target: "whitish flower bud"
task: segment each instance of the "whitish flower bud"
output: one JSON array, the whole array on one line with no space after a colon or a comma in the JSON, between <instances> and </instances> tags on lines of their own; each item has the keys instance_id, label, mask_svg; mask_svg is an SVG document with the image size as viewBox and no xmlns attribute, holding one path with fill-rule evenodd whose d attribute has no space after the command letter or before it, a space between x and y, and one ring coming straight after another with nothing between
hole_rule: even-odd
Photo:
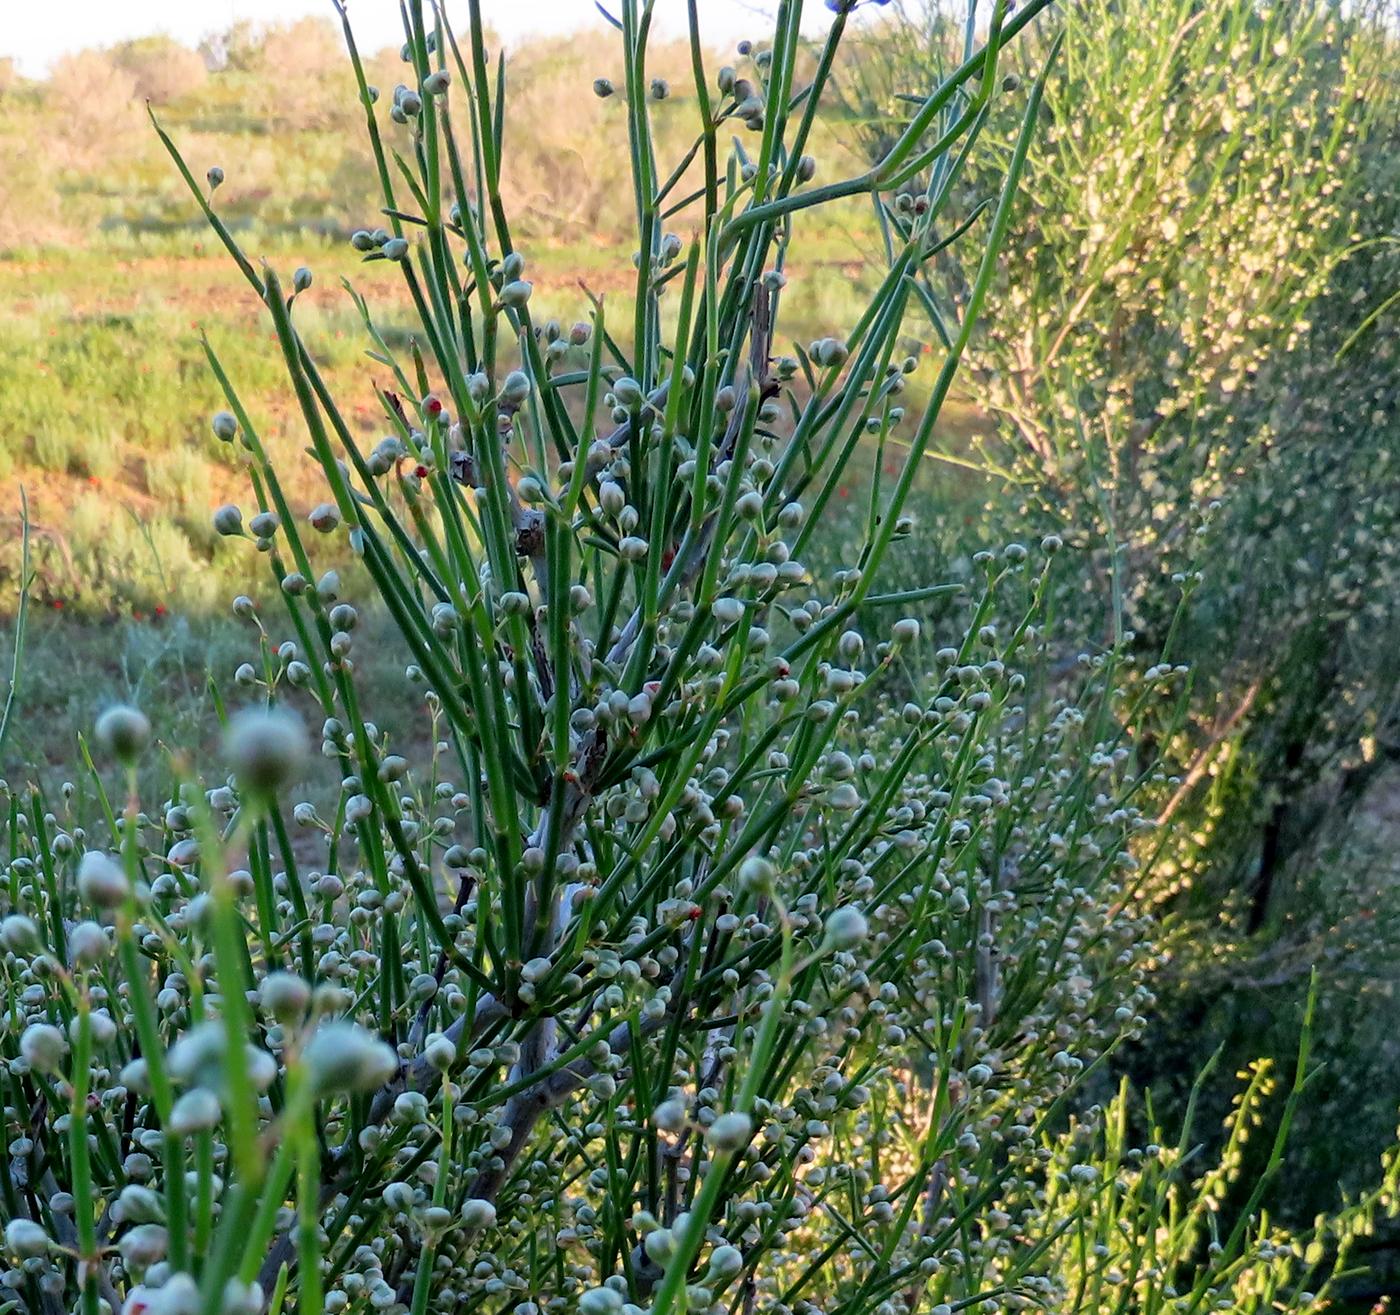
<instances>
[{"instance_id":1,"label":"whitish flower bud","mask_svg":"<svg viewBox=\"0 0 1400 1315\"><path fill-rule=\"evenodd\" d=\"M129 705L119 704L108 708L98 718L95 729L96 738L100 747L123 763L131 763L146 745L150 734L150 723L141 711Z\"/></svg>"},{"instance_id":2,"label":"whitish flower bud","mask_svg":"<svg viewBox=\"0 0 1400 1315\"><path fill-rule=\"evenodd\" d=\"M496 1207L489 1201L479 1198L468 1198L463 1202L461 1217L464 1227L474 1230L490 1228L495 1226L497 1219Z\"/></svg>"},{"instance_id":3,"label":"whitish flower bud","mask_svg":"<svg viewBox=\"0 0 1400 1315\"><path fill-rule=\"evenodd\" d=\"M371 233L366 230L356 230L352 235L350 242L355 251L366 252L374 250L378 244Z\"/></svg>"},{"instance_id":4,"label":"whitish flower bud","mask_svg":"<svg viewBox=\"0 0 1400 1315\"><path fill-rule=\"evenodd\" d=\"M168 1234L165 1227L157 1223L146 1223L130 1230L118 1241L118 1248L125 1263L130 1267L143 1270L164 1258L168 1247Z\"/></svg>"},{"instance_id":5,"label":"whitish flower bud","mask_svg":"<svg viewBox=\"0 0 1400 1315\"><path fill-rule=\"evenodd\" d=\"M75 925L68 935L68 948L71 959L75 965L94 964L105 958L110 948L106 934L98 923L85 921Z\"/></svg>"},{"instance_id":6,"label":"whitish flower bud","mask_svg":"<svg viewBox=\"0 0 1400 1315\"><path fill-rule=\"evenodd\" d=\"M387 259L394 261L402 260L408 254L409 244L407 240L401 237L393 237L383 243L380 249L383 256Z\"/></svg>"},{"instance_id":7,"label":"whitish flower bud","mask_svg":"<svg viewBox=\"0 0 1400 1315\"><path fill-rule=\"evenodd\" d=\"M519 407L529 398L532 388L530 377L522 370L512 370L505 378L501 391L501 398L508 406Z\"/></svg>"},{"instance_id":8,"label":"whitish flower bud","mask_svg":"<svg viewBox=\"0 0 1400 1315\"><path fill-rule=\"evenodd\" d=\"M20 1039L20 1054L33 1070L46 1073L54 1073L60 1068L68 1048L66 1040L57 1028L48 1024L36 1023L27 1027Z\"/></svg>"},{"instance_id":9,"label":"whitish flower bud","mask_svg":"<svg viewBox=\"0 0 1400 1315\"><path fill-rule=\"evenodd\" d=\"M750 1139L752 1132L752 1121L748 1114L736 1111L719 1115L706 1131L706 1140L711 1149L719 1153L736 1153L744 1149Z\"/></svg>"},{"instance_id":10,"label":"whitish flower bud","mask_svg":"<svg viewBox=\"0 0 1400 1315\"><path fill-rule=\"evenodd\" d=\"M240 787L257 793L272 793L294 779L303 766L307 753L306 733L300 721L290 713L278 710L249 709L237 714L230 723L224 739L225 752Z\"/></svg>"},{"instance_id":11,"label":"whitish flower bud","mask_svg":"<svg viewBox=\"0 0 1400 1315\"><path fill-rule=\"evenodd\" d=\"M310 1002L311 986L299 975L285 971L273 971L264 978L259 989L259 1001L263 1009L276 1020L284 1024L296 1021L303 1017Z\"/></svg>"},{"instance_id":12,"label":"whitish flower bud","mask_svg":"<svg viewBox=\"0 0 1400 1315\"><path fill-rule=\"evenodd\" d=\"M219 411L214 414L211 420L211 427L214 433L221 441L230 442L236 437L238 427L237 421L233 414L227 411Z\"/></svg>"},{"instance_id":13,"label":"whitish flower bud","mask_svg":"<svg viewBox=\"0 0 1400 1315\"><path fill-rule=\"evenodd\" d=\"M316 506L308 516L308 520L314 529L322 533L329 533L335 530L340 524L340 515L337 507L330 503L324 503Z\"/></svg>"},{"instance_id":14,"label":"whitish flower bud","mask_svg":"<svg viewBox=\"0 0 1400 1315\"><path fill-rule=\"evenodd\" d=\"M309 289L313 281L313 274L310 268L305 266L300 266L295 271L293 277L293 289L298 293Z\"/></svg>"},{"instance_id":15,"label":"whitish flower bud","mask_svg":"<svg viewBox=\"0 0 1400 1315\"><path fill-rule=\"evenodd\" d=\"M0 925L0 940L6 948L19 953L25 953L37 949L41 943L37 926L32 919L24 915L13 914L4 918Z\"/></svg>"},{"instance_id":16,"label":"whitish flower bud","mask_svg":"<svg viewBox=\"0 0 1400 1315\"><path fill-rule=\"evenodd\" d=\"M796 178L802 183L810 182L816 173L816 161L812 155L804 155L799 158Z\"/></svg>"},{"instance_id":17,"label":"whitish flower bud","mask_svg":"<svg viewBox=\"0 0 1400 1315\"><path fill-rule=\"evenodd\" d=\"M213 517L213 526L217 533L226 537L236 536L243 533L243 524L241 510L234 504L225 504L216 510Z\"/></svg>"},{"instance_id":18,"label":"whitish flower bud","mask_svg":"<svg viewBox=\"0 0 1400 1315\"><path fill-rule=\"evenodd\" d=\"M324 1094L373 1092L392 1078L398 1067L397 1057L391 1048L357 1025L343 1022L330 1022L319 1027L305 1048L302 1057L317 1091Z\"/></svg>"},{"instance_id":19,"label":"whitish flower bud","mask_svg":"<svg viewBox=\"0 0 1400 1315\"><path fill-rule=\"evenodd\" d=\"M729 596L725 596L717 599L712 605L711 612L715 619L723 626L729 626L738 623L743 615L744 609L741 600Z\"/></svg>"},{"instance_id":20,"label":"whitish flower bud","mask_svg":"<svg viewBox=\"0 0 1400 1315\"><path fill-rule=\"evenodd\" d=\"M182 1095L171 1109L169 1126L172 1131L182 1136L214 1128L220 1120L221 1110L217 1096L206 1087L196 1087Z\"/></svg>"},{"instance_id":21,"label":"whitish flower bud","mask_svg":"<svg viewBox=\"0 0 1400 1315\"><path fill-rule=\"evenodd\" d=\"M47 1255L51 1245L51 1239L42 1227L30 1220L17 1218L11 1220L5 1227L5 1239L8 1250L22 1260L42 1258Z\"/></svg>"},{"instance_id":22,"label":"whitish flower bud","mask_svg":"<svg viewBox=\"0 0 1400 1315\"><path fill-rule=\"evenodd\" d=\"M644 393L639 383L629 376L622 376L615 381L612 386L612 392L619 405L629 409L634 409L640 405L644 399Z\"/></svg>"},{"instance_id":23,"label":"whitish flower bud","mask_svg":"<svg viewBox=\"0 0 1400 1315\"><path fill-rule=\"evenodd\" d=\"M207 170L206 177L211 191L215 190L225 181L225 172L220 166L214 165Z\"/></svg>"},{"instance_id":24,"label":"whitish flower bud","mask_svg":"<svg viewBox=\"0 0 1400 1315\"><path fill-rule=\"evenodd\" d=\"M686 1124L686 1110L684 1102L679 1099L669 1099L656 1106L651 1115L651 1121L659 1130L678 1133Z\"/></svg>"},{"instance_id":25,"label":"whitish flower bud","mask_svg":"<svg viewBox=\"0 0 1400 1315\"><path fill-rule=\"evenodd\" d=\"M449 1038L439 1034L429 1039L424 1045L423 1057L430 1067L439 1072L447 1072L456 1061L456 1048Z\"/></svg>"},{"instance_id":26,"label":"whitish flower bud","mask_svg":"<svg viewBox=\"0 0 1400 1315\"><path fill-rule=\"evenodd\" d=\"M445 69L439 69L429 74L422 83L422 90L425 95L432 97L440 96L445 94L450 84L451 79L449 71Z\"/></svg>"},{"instance_id":27,"label":"whitish flower bud","mask_svg":"<svg viewBox=\"0 0 1400 1315\"><path fill-rule=\"evenodd\" d=\"M604 77L600 77L594 80L593 86L594 94L601 99L605 99L613 95L615 90L612 81Z\"/></svg>"},{"instance_id":28,"label":"whitish flower bud","mask_svg":"<svg viewBox=\"0 0 1400 1315\"><path fill-rule=\"evenodd\" d=\"M669 95L669 85L665 79L658 77L651 80L650 92L653 99L660 101L667 99Z\"/></svg>"},{"instance_id":29,"label":"whitish flower bud","mask_svg":"<svg viewBox=\"0 0 1400 1315\"><path fill-rule=\"evenodd\" d=\"M744 886L758 893L766 893L772 890L776 871L771 863L763 857L755 855L744 860L739 869L739 879Z\"/></svg>"},{"instance_id":30,"label":"whitish flower bud","mask_svg":"<svg viewBox=\"0 0 1400 1315\"><path fill-rule=\"evenodd\" d=\"M504 306L512 308L520 308L527 304L532 294L533 286L531 282L524 280L513 280L502 287L499 294L499 301Z\"/></svg>"},{"instance_id":31,"label":"whitish flower bud","mask_svg":"<svg viewBox=\"0 0 1400 1315\"><path fill-rule=\"evenodd\" d=\"M78 867L77 884L80 897L90 907L101 910L113 910L124 904L130 891L130 884L123 868L106 854L95 850L89 850L83 856Z\"/></svg>"},{"instance_id":32,"label":"whitish flower bud","mask_svg":"<svg viewBox=\"0 0 1400 1315\"><path fill-rule=\"evenodd\" d=\"M895 641L901 643L911 643L918 639L920 628L918 620L911 618L903 618L895 622L892 628L892 636Z\"/></svg>"},{"instance_id":33,"label":"whitish flower bud","mask_svg":"<svg viewBox=\"0 0 1400 1315\"><path fill-rule=\"evenodd\" d=\"M119 1194L113 1212L114 1218L121 1222L136 1224L158 1222L163 1218L163 1206L161 1198L154 1190L140 1184L128 1183Z\"/></svg>"},{"instance_id":34,"label":"whitish flower bud","mask_svg":"<svg viewBox=\"0 0 1400 1315\"><path fill-rule=\"evenodd\" d=\"M622 1294L609 1287L598 1287L583 1292L578 1299L577 1307L580 1315L621 1315L624 1302Z\"/></svg>"},{"instance_id":35,"label":"whitish flower bud","mask_svg":"<svg viewBox=\"0 0 1400 1315\"><path fill-rule=\"evenodd\" d=\"M727 1244L716 1247L711 1254L707 1278L718 1281L728 1281L738 1275L743 1268L743 1260L741 1252L735 1247Z\"/></svg>"},{"instance_id":36,"label":"whitish flower bud","mask_svg":"<svg viewBox=\"0 0 1400 1315\"><path fill-rule=\"evenodd\" d=\"M756 521L762 513L763 507L763 496L754 489L739 497L735 505L735 510L740 519L748 521Z\"/></svg>"},{"instance_id":37,"label":"whitish flower bud","mask_svg":"<svg viewBox=\"0 0 1400 1315\"><path fill-rule=\"evenodd\" d=\"M862 943L868 936L868 923L861 911L854 906L846 905L832 912L827 918L824 926L823 943L829 948L837 950L849 950Z\"/></svg>"}]
</instances>

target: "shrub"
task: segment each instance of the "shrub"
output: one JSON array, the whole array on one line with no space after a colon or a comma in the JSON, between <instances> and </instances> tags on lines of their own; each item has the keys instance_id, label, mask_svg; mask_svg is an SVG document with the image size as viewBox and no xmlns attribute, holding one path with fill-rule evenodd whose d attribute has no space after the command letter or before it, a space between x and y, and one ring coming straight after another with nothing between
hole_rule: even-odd
<instances>
[{"instance_id":1,"label":"shrub","mask_svg":"<svg viewBox=\"0 0 1400 1315\"><path fill-rule=\"evenodd\" d=\"M53 66L47 86L52 139L58 148L50 163L72 169L94 169L106 162L112 153L124 151L140 136L140 122L135 79L107 54L88 50L61 57Z\"/></svg>"},{"instance_id":2,"label":"shrub","mask_svg":"<svg viewBox=\"0 0 1400 1315\"><path fill-rule=\"evenodd\" d=\"M943 353L897 475L873 490L854 552L821 578L802 561L860 439L893 431L910 372L895 348L962 152L999 87L999 52L1043 5L1004 11L873 171L808 188L804 148L852 7L841 8L809 87L794 84L800 6L783 7L751 90L695 66L703 229L689 244L665 233L666 185L650 128L646 8L626 0L620 22L639 252L623 350L602 300L571 330L534 320L530 271L501 198L497 88L476 20L465 48L411 3L403 88L375 102L350 42L389 226L354 234L367 259L395 261L419 313L421 336L391 349L364 301L387 437L363 452L297 329L309 269L287 280L250 262L168 135L161 135L207 218L267 308L328 496L302 519L217 353L208 356L227 403L210 428L243 455L256 509L220 508L218 532L257 551L267 585L233 602L253 645L217 770L169 754L162 804L144 813L134 783L153 753L142 713L111 709L97 722L95 748L118 794L101 793L91 826L35 786L11 794L8 881L0 890L7 990L5 1284L28 1309L215 1311L481 1308L614 1315L764 1306L783 1313L1032 1305L1165 1308L1269 1301L1320 1309L1341 1249L1282 1237L1249 1206L1217 1241L1207 1223L1217 1176L1183 1190L1178 1160L1123 1152L1121 1103L1065 1126L1107 1049L1142 1024L1144 925L1128 912L1149 827L1133 801L1147 783L1129 742L1128 654L1086 656L1073 686L1045 682L1053 543L977 554L966 589L936 635L900 614L950 586L880 592L884 559L915 547L902 509L996 265L1045 82L1021 93L1024 129L990 199L965 326ZM836 197L888 193L933 165L920 210L898 219L878 294L845 332L784 353L779 338L788 245ZM317 538L356 561L410 656L421 725L376 725L359 678L362 596L309 555ZM330 789L310 799L307 723L316 724ZM1157 1264L1119 1264L1160 1243Z\"/></svg>"},{"instance_id":3,"label":"shrub","mask_svg":"<svg viewBox=\"0 0 1400 1315\"><path fill-rule=\"evenodd\" d=\"M134 82L136 95L157 105L164 105L190 95L206 83L208 72L204 60L197 52L168 37L154 36L123 42L111 50L111 57L116 66L128 74Z\"/></svg>"}]
</instances>

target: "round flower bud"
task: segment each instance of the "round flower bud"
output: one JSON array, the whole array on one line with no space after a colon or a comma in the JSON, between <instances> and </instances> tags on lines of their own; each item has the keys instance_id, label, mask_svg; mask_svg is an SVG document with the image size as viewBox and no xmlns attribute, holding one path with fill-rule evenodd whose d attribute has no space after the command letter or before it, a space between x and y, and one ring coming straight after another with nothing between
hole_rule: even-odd
<instances>
[{"instance_id":1,"label":"round flower bud","mask_svg":"<svg viewBox=\"0 0 1400 1315\"><path fill-rule=\"evenodd\" d=\"M650 86L650 90L652 98L658 101L666 100L669 95L669 86L665 79L659 77L652 79Z\"/></svg>"},{"instance_id":2,"label":"round flower bud","mask_svg":"<svg viewBox=\"0 0 1400 1315\"><path fill-rule=\"evenodd\" d=\"M100 925L91 921L77 923L68 934L68 950L74 964L94 964L101 961L109 951L110 947L106 934Z\"/></svg>"},{"instance_id":3,"label":"round flower bud","mask_svg":"<svg viewBox=\"0 0 1400 1315\"><path fill-rule=\"evenodd\" d=\"M49 1024L35 1023L26 1028L20 1039L20 1053L24 1060L36 1071L53 1074L60 1068L67 1050L67 1043L59 1029Z\"/></svg>"},{"instance_id":4,"label":"round flower bud","mask_svg":"<svg viewBox=\"0 0 1400 1315\"><path fill-rule=\"evenodd\" d=\"M89 850L83 856L78 867L77 884L81 899L91 907L100 910L113 910L124 904L130 892L130 883L122 867L106 854L95 850Z\"/></svg>"},{"instance_id":5,"label":"round flower bud","mask_svg":"<svg viewBox=\"0 0 1400 1315\"><path fill-rule=\"evenodd\" d=\"M868 923L861 911L854 906L846 905L833 911L825 921L823 941L827 947L837 950L849 950L862 943L868 936Z\"/></svg>"},{"instance_id":6,"label":"round flower bud","mask_svg":"<svg viewBox=\"0 0 1400 1315\"><path fill-rule=\"evenodd\" d=\"M744 860L739 869L739 881L747 888L759 893L766 893L772 890L776 873L772 864L765 858L755 855Z\"/></svg>"},{"instance_id":7,"label":"round flower bud","mask_svg":"<svg viewBox=\"0 0 1400 1315\"><path fill-rule=\"evenodd\" d=\"M504 307L519 308L527 305L533 290L533 285L527 280L514 280L504 284L499 293L499 301Z\"/></svg>"},{"instance_id":8,"label":"round flower bud","mask_svg":"<svg viewBox=\"0 0 1400 1315\"><path fill-rule=\"evenodd\" d=\"M669 1099L656 1106L651 1115L651 1122L660 1130L670 1132L679 1132L686 1124L686 1107L681 1099Z\"/></svg>"},{"instance_id":9,"label":"round flower bud","mask_svg":"<svg viewBox=\"0 0 1400 1315\"><path fill-rule=\"evenodd\" d=\"M102 749L124 763L129 763L136 758L148 741L151 729L149 721L139 709L126 704L117 704L106 709L98 718L95 728L96 739Z\"/></svg>"},{"instance_id":10,"label":"round flower bud","mask_svg":"<svg viewBox=\"0 0 1400 1315\"><path fill-rule=\"evenodd\" d=\"M600 77L594 80L593 87L595 95L602 99L606 99L614 94L614 86L611 80L604 77Z\"/></svg>"},{"instance_id":11,"label":"round flower bud","mask_svg":"<svg viewBox=\"0 0 1400 1315\"><path fill-rule=\"evenodd\" d=\"M311 999L311 989L308 983L297 974L285 971L273 971L264 978L259 989L259 1001L263 1009L278 1022L287 1023L296 1021L303 1017Z\"/></svg>"},{"instance_id":12,"label":"round flower bud","mask_svg":"<svg viewBox=\"0 0 1400 1315\"><path fill-rule=\"evenodd\" d=\"M161 1224L152 1222L137 1226L126 1233L117 1244L124 1263L129 1267L143 1270L163 1259L167 1252L169 1238L166 1228Z\"/></svg>"},{"instance_id":13,"label":"round flower bud","mask_svg":"<svg viewBox=\"0 0 1400 1315\"><path fill-rule=\"evenodd\" d=\"M409 244L407 240L401 237L392 237L383 243L380 249L383 256L387 259L394 261L402 260L408 254Z\"/></svg>"},{"instance_id":14,"label":"round flower bud","mask_svg":"<svg viewBox=\"0 0 1400 1315\"><path fill-rule=\"evenodd\" d=\"M218 534L225 537L237 536L243 534L243 524L241 510L234 504L225 504L216 510L213 517L213 527Z\"/></svg>"},{"instance_id":15,"label":"round flower bud","mask_svg":"<svg viewBox=\"0 0 1400 1315\"><path fill-rule=\"evenodd\" d=\"M513 370L507 374L501 389L501 400L508 406L519 407L527 400L531 392L531 383L529 375L520 370Z\"/></svg>"},{"instance_id":16,"label":"round flower bud","mask_svg":"<svg viewBox=\"0 0 1400 1315\"><path fill-rule=\"evenodd\" d=\"M324 503L316 506L308 516L308 520L312 527L321 533L329 533L335 530L340 524L340 515L337 507L330 503Z\"/></svg>"},{"instance_id":17,"label":"round flower bud","mask_svg":"<svg viewBox=\"0 0 1400 1315\"><path fill-rule=\"evenodd\" d=\"M183 1094L172 1107L168 1125L170 1130L182 1136L212 1129L218 1125L221 1115L221 1108L217 1096L206 1087L195 1087Z\"/></svg>"},{"instance_id":18,"label":"round flower bud","mask_svg":"<svg viewBox=\"0 0 1400 1315\"><path fill-rule=\"evenodd\" d=\"M707 1277L721 1281L728 1281L738 1275L744 1267L742 1255L738 1248L725 1244L715 1248L710 1257Z\"/></svg>"},{"instance_id":19,"label":"round flower bud","mask_svg":"<svg viewBox=\"0 0 1400 1315\"><path fill-rule=\"evenodd\" d=\"M8 949L18 953L26 953L37 949L40 944L38 928L32 919L24 915L10 914L0 921L0 942Z\"/></svg>"},{"instance_id":20,"label":"round flower bud","mask_svg":"<svg viewBox=\"0 0 1400 1315\"><path fill-rule=\"evenodd\" d=\"M5 1227L5 1239L8 1250L22 1260L43 1258L48 1254L51 1244L51 1240L43 1228L32 1220L16 1218L11 1220Z\"/></svg>"},{"instance_id":21,"label":"round flower bud","mask_svg":"<svg viewBox=\"0 0 1400 1315\"><path fill-rule=\"evenodd\" d=\"M719 1115L706 1131L706 1140L711 1149L718 1153L736 1153L743 1150L750 1140L752 1133L752 1121L749 1115L737 1111Z\"/></svg>"},{"instance_id":22,"label":"round flower bud","mask_svg":"<svg viewBox=\"0 0 1400 1315\"><path fill-rule=\"evenodd\" d=\"M479 1198L468 1198L463 1203L461 1214L462 1223L466 1228L474 1230L490 1228L495 1226L497 1219L496 1207L489 1201Z\"/></svg>"},{"instance_id":23,"label":"round flower bud","mask_svg":"<svg viewBox=\"0 0 1400 1315\"><path fill-rule=\"evenodd\" d=\"M425 95L433 97L445 94L450 84L451 78L449 71L445 69L439 69L429 74L422 83L422 91Z\"/></svg>"},{"instance_id":24,"label":"round flower bud","mask_svg":"<svg viewBox=\"0 0 1400 1315\"><path fill-rule=\"evenodd\" d=\"M373 1092L392 1078L398 1067L397 1057L391 1048L358 1025L344 1022L330 1022L319 1027L302 1053L302 1060L306 1065L316 1090L323 1094Z\"/></svg>"},{"instance_id":25,"label":"round flower bud","mask_svg":"<svg viewBox=\"0 0 1400 1315\"><path fill-rule=\"evenodd\" d=\"M214 165L207 170L206 177L211 191L215 190L225 181L225 172L220 166Z\"/></svg>"},{"instance_id":26,"label":"round flower bud","mask_svg":"<svg viewBox=\"0 0 1400 1315\"><path fill-rule=\"evenodd\" d=\"M920 631L920 623L914 618L903 618L895 622L892 628L892 636L895 641L901 643L911 643L918 639Z\"/></svg>"},{"instance_id":27,"label":"round flower bud","mask_svg":"<svg viewBox=\"0 0 1400 1315\"><path fill-rule=\"evenodd\" d=\"M306 266L300 266L293 273L293 287L295 292L303 292L311 287L313 280L312 270Z\"/></svg>"},{"instance_id":28,"label":"round flower bud","mask_svg":"<svg viewBox=\"0 0 1400 1315\"><path fill-rule=\"evenodd\" d=\"M599 1287L584 1291L578 1299L577 1307L580 1315L621 1315L624 1303L622 1294L609 1287Z\"/></svg>"},{"instance_id":29,"label":"round flower bud","mask_svg":"<svg viewBox=\"0 0 1400 1315\"><path fill-rule=\"evenodd\" d=\"M237 421L233 414L227 411L219 411L214 414L211 420L211 427L214 433L221 441L230 442L236 437L238 425Z\"/></svg>"},{"instance_id":30,"label":"round flower bud","mask_svg":"<svg viewBox=\"0 0 1400 1315\"><path fill-rule=\"evenodd\" d=\"M304 763L307 751L305 730L295 716L279 710L248 709L238 714L230 721L224 742L225 751L240 787L259 793L272 793L294 779Z\"/></svg>"}]
</instances>

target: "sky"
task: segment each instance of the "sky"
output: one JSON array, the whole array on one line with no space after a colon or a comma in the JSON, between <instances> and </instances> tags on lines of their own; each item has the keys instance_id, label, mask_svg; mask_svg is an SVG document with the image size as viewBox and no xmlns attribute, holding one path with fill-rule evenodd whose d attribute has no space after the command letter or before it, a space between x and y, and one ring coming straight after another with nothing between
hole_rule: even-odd
<instances>
[{"instance_id":1,"label":"sky","mask_svg":"<svg viewBox=\"0 0 1400 1315\"><path fill-rule=\"evenodd\" d=\"M59 22L50 6L25 0L0 0L0 56L15 57L26 76L43 76L56 58L75 49L107 45L132 37L162 33L194 46L204 35L228 28L234 21L275 22L316 14L335 15L330 0L64 0ZM604 24L590 0L481 0L483 17L506 41ZM772 12L773 0L700 0L699 13L708 42L715 43L764 34L764 15ZM348 0L359 45L368 50L401 42L397 0ZM686 0L657 0L657 34L683 30ZM805 0L810 26L818 29L831 17L820 0ZM467 8L460 0L448 0L448 15L455 18Z\"/></svg>"}]
</instances>

